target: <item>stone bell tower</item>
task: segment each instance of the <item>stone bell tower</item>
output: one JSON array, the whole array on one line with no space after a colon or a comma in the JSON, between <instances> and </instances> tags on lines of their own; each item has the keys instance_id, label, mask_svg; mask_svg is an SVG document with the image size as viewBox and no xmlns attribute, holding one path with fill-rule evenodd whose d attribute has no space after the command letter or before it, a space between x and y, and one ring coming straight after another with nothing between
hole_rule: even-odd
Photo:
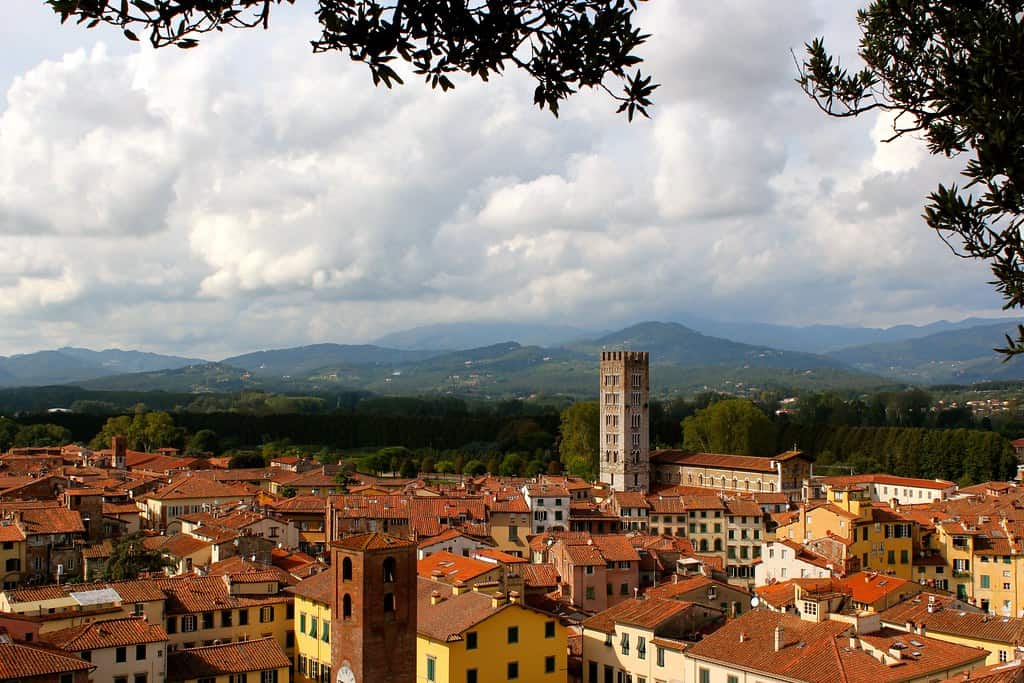
<instances>
[{"instance_id":1,"label":"stone bell tower","mask_svg":"<svg viewBox=\"0 0 1024 683\"><path fill-rule=\"evenodd\" d=\"M649 353L640 351L602 351L600 366L600 434L599 447L600 480L616 491L647 491L650 484L649 435Z\"/></svg>"}]
</instances>

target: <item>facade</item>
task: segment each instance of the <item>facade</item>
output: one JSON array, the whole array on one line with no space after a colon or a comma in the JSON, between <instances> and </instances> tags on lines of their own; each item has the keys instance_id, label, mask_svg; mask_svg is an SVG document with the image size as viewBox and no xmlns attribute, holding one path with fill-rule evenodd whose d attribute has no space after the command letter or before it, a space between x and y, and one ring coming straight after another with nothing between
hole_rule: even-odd
<instances>
[{"instance_id":1,"label":"facade","mask_svg":"<svg viewBox=\"0 0 1024 683\"><path fill-rule=\"evenodd\" d=\"M804 484L812 478L812 462L799 451L791 451L769 458L727 454L695 453L679 450L661 450L651 454L651 466L653 470L653 483L662 486L678 485L748 493L784 493L793 499L805 497Z\"/></svg>"},{"instance_id":2,"label":"facade","mask_svg":"<svg viewBox=\"0 0 1024 683\"><path fill-rule=\"evenodd\" d=\"M27 538L18 524L12 519L0 520L0 587L7 589L16 587L21 580L27 564Z\"/></svg>"},{"instance_id":3,"label":"facade","mask_svg":"<svg viewBox=\"0 0 1024 683\"><path fill-rule=\"evenodd\" d=\"M522 605L518 593L487 595L477 592L461 592L421 577L418 584L418 627L415 681L426 683L486 683L517 680L532 683L564 683L567 675L567 630L552 616Z\"/></svg>"},{"instance_id":4,"label":"facade","mask_svg":"<svg viewBox=\"0 0 1024 683\"><path fill-rule=\"evenodd\" d=\"M414 683L416 674L417 576L415 543L380 533L370 533L348 537L331 544L335 581L333 585L331 637L332 680L372 683L383 680L392 683Z\"/></svg>"},{"instance_id":5,"label":"facade","mask_svg":"<svg viewBox=\"0 0 1024 683\"><path fill-rule=\"evenodd\" d=\"M306 579L287 591L295 595L295 632L294 683L319 683L324 680L330 680L331 666L331 595L336 578L332 569Z\"/></svg>"},{"instance_id":6,"label":"facade","mask_svg":"<svg viewBox=\"0 0 1024 683\"><path fill-rule=\"evenodd\" d=\"M649 356L648 352L618 351L603 351L601 355L599 396L600 414L599 462L600 468L600 481L616 491L647 491L650 485L649 393L650 389Z\"/></svg>"},{"instance_id":7,"label":"facade","mask_svg":"<svg viewBox=\"0 0 1024 683\"><path fill-rule=\"evenodd\" d=\"M653 598L649 599L631 599L583 621L582 666L585 682L601 683L605 681L645 681L649 683L660 681L682 683L684 666L683 651L696 640L701 630L724 621L723 613L703 606L670 599Z\"/></svg>"},{"instance_id":8,"label":"facade","mask_svg":"<svg viewBox=\"0 0 1024 683\"><path fill-rule=\"evenodd\" d=\"M957 492L956 482L903 477L886 474L863 474L857 475L822 478L819 482L827 498L828 489L855 486L862 487L867 493L871 501L894 505L903 504L919 504L947 500Z\"/></svg>"},{"instance_id":9,"label":"facade","mask_svg":"<svg viewBox=\"0 0 1024 683\"><path fill-rule=\"evenodd\" d=\"M786 539L764 542L761 551L761 561L755 568L755 584L760 586L796 578L829 578L833 575L832 566L827 559L796 542Z\"/></svg>"},{"instance_id":10,"label":"facade","mask_svg":"<svg viewBox=\"0 0 1024 683\"><path fill-rule=\"evenodd\" d=\"M43 639L58 648L78 656L95 667L91 677L94 681L109 681L113 683L162 683L165 674L168 638L163 628L140 617L100 621L47 633Z\"/></svg>"},{"instance_id":11,"label":"facade","mask_svg":"<svg viewBox=\"0 0 1024 683\"><path fill-rule=\"evenodd\" d=\"M563 531L568 529L570 510L570 495L566 486L562 483L545 483L542 478L540 481L525 483L522 488L523 499L530 511L531 533L538 534L547 531Z\"/></svg>"}]
</instances>

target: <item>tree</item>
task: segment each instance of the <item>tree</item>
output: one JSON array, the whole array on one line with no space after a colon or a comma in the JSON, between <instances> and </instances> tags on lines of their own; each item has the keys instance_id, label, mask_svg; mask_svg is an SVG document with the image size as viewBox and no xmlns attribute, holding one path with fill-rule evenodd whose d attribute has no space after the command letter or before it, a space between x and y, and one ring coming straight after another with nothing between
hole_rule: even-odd
<instances>
[{"instance_id":1,"label":"tree","mask_svg":"<svg viewBox=\"0 0 1024 683\"><path fill-rule=\"evenodd\" d=\"M229 459L228 465L228 469L262 468L266 466L266 462L261 454L251 451L246 452L238 452Z\"/></svg>"},{"instance_id":2,"label":"tree","mask_svg":"<svg viewBox=\"0 0 1024 683\"><path fill-rule=\"evenodd\" d=\"M127 435L131 429L132 423L132 418L125 415L108 418L98 434L94 437L90 443L90 447L95 450L110 448L112 437L119 435Z\"/></svg>"},{"instance_id":3,"label":"tree","mask_svg":"<svg viewBox=\"0 0 1024 683\"><path fill-rule=\"evenodd\" d=\"M798 83L823 111L835 117L849 117L876 110L894 113L893 134L887 142L906 135L923 135L931 154L967 156L962 173L967 180L963 188L941 185L930 195L922 217L958 256L989 261L996 290L1003 296L1005 309L1024 307L1024 244L1021 239L1024 215L1024 39L1021 2L1002 0L875 0L856 15L862 35L858 52L866 66L852 74L827 52L821 37L806 46L807 55L800 68ZM996 350L1008 357L1024 352L1024 325L1018 325L1016 339L1007 335L1005 347Z\"/></svg>"},{"instance_id":4,"label":"tree","mask_svg":"<svg viewBox=\"0 0 1024 683\"><path fill-rule=\"evenodd\" d=\"M170 559L161 554L159 550L147 548L144 544L144 536L139 532L120 539L114 543L111 554L104 567L103 578L108 581L137 579L141 572L159 572L165 568L173 565Z\"/></svg>"},{"instance_id":5,"label":"tree","mask_svg":"<svg viewBox=\"0 0 1024 683\"><path fill-rule=\"evenodd\" d=\"M755 405L745 399L728 399L713 404L683 421L684 447L691 450L706 452L751 455L770 455L774 447L775 436L774 425Z\"/></svg>"},{"instance_id":6,"label":"tree","mask_svg":"<svg viewBox=\"0 0 1024 683\"><path fill-rule=\"evenodd\" d=\"M501 2L434 0L318 0L316 12L323 33L312 44L314 52L337 51L367 65L374 83L389 87L404 81L390 64L399 58L432 87L447 91L455 86L450 76L460 73L486 81L511 66L528 74L536 83L533 102L542 108L547 107L557 116L560 102L581 88L601 88L611 95L631 120L636 112L645 116L653 90L658 87L638 71L630 76L626 71L643 60L634 53L649 37L631 24L637 0L505 0ZM199 35L228 28L269 27L271 9L289 0L86 0L45 0L64 22L71 18L92 28L102 22L121 27L129 40L140 40L135 31L147 33L152 47L174 45L186 49L196 47ZM615 94L603 81L610 76L624 83L621 94Z\"/></svg>"},{"instance_id":7,"label":"tree","mask_svg":"<svg viewBox=\"0 0 1024 683\"><path fill-rule=\"evenodd\" d=\"M0 451L7 451L13 445L18 432L21 428L20 424L8 418L0 417Z\"/></svg>"},{"instance_id":8,"label":"tree","mask_svg":"<svg viewBox=\"0 0 1024 683\"><path fill-rule=\"evenodd\" d=\"M600 408L596 401L576 402L561 412L559 452L561 461L569 473L592 480L597 477L598 469Z\"/></svg>"},{"instance_id":9,"label":"tree","mask_svg":"<svg viewBox=\"0 0 1024 683\"><path fill-rule=\"evenodd\" d=\"M468 476L479 476L484 474L487 472L487 468L485 464L479 460L474 459L467 462L466 463L463 468L462 473Z\"/></svg>"},{"instance_id":10,"label":"tree","mask_svg":"<svg viewBox=\"0 0 1024 683\"><path fill-rule=\"evenodd\" d=\"M71 442L72 436L69 430L61 426L53 424L32 424L20 428L14 438L13 445L17 447L34 447L61 446Z\"/></svg>"},{"instance_id":11,"label":"tree","mask_svg":"<svg viewBox=\"0 0 1024 683\"><path fill-rule=\"evenodd\" d=\"M216 433L212 430L208 429L201 429L194 434L188 441L186 447L186 453L190 454L197 454L216 453L219 449L219 440Z\"/></svg>"},{"instance_id":12,"label":"tree","mask_svg":"<svg viewBox=\"0 0 1024 683\"><path fill-rule=\"evenodd\" d=\"M293 486L285 486L280 489L280 495L285 498L294 498L297 494L297 489Z\"/></svg>"}]
</instances>

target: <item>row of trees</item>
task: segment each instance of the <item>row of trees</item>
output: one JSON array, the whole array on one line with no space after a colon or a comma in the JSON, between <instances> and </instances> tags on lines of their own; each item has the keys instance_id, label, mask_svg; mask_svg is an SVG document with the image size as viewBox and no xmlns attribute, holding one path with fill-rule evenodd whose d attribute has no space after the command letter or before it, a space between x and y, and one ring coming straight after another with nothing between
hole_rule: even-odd
<instances>
[{"instance_id":1,"label":"row of trees","mask_svg":"<svg viewBox=\"0 0 1024 683\"><path fill-rule=\"evenodd\" d=\"M815 458L818 471L886 472L904 476L947 479L965 484L1010 478L1015 474L1017 460L1006 438L992 431L961 428L952 429L834 424L831 418L816 422L822 415L822 406L831 404L831 398L812 402L794 421L785 416L774 420L751 401L732 398L715 401L682 419L681 438L674 444L651 444L655 446L680 446L692 451L767 456L797 447ZM599 407L596 402L580 402L562 412L559 455L565 468L570 473L593 478L598 472ZM908 394L889 399L904 410L901 420L926 410L913 407L918 399Z\"/></svg>"}]
</instances>

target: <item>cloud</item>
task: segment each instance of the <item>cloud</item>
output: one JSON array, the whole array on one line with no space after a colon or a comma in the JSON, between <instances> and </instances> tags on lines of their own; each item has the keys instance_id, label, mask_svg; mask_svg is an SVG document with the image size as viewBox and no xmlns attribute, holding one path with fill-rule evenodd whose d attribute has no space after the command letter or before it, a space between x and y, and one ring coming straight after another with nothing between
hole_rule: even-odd
<instances>
[{"instance_id":1,"label":"cloud","mask_svg":"<svg viewBox=\"0 0 1024 683\"><path fill-rule=\"evenodd\" d=\"M644 3L641 20L653 34L645 67L662 82L652 120L627 124L602 93L582 93L567 103L558 121L531 106L531 83L513 73L485 85L461 80L453 93L437 94L414 81L393 91L373 89L365 69L334 55L310 55L307 41L317 30L311 12L282 13L270 31L216 36L189 51L108 48L73 33L81 47L39 62L13 79L0 115L0 224L5 262L0 268L0 307L10 324L0 346L8 352L62 344L135 346L215 358L250 349L325 341L356 341L427 322L477 319L555 321L599 327L686 310L713 317L788 322L894 323L996 310L984 269L953 258L918 219L923 197L940 176L957 172L910 146L878 144L884 120L835 121L823 116L795 87L791 49L816 34L849 35L853 11L818 2L756 8L737 0L698 6L691 3Z\"/></svg>"}]
</instances>

